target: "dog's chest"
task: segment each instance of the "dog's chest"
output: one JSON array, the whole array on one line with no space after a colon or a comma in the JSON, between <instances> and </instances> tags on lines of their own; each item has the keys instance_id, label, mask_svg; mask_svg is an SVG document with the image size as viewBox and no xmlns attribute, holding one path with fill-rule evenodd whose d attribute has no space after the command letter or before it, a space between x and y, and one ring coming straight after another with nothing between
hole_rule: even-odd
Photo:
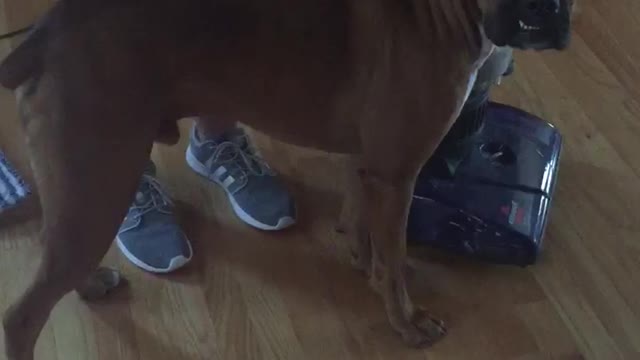
<instances>
[{"instance_id":1,"label":"dog's chest","mask_svg":"<svg viewBox=\"0 0 640 360\"><path fill-rule=\"evenodd\" d=\"M471 74L468 80L467 86L463 100L463 104L464 102L465 104L469 97L477 79L478 74L478 70L474 70Z\"/></svg>"},{"instance_id":2,"label":"dog's chest","mask_svg":"<svg viewBox=\"0 0 640 360\"><path fill-rule=\"evenodd\" d=\"M466 90L465 90L463 99L463 103L466 103L473 89L478 78L479 69L482 67L487 60L493 53L495 51L495 47L493 45L489 45L485 51L484 50L480 58L480 59L468 79Z\"/></svg>"}]
</instances>

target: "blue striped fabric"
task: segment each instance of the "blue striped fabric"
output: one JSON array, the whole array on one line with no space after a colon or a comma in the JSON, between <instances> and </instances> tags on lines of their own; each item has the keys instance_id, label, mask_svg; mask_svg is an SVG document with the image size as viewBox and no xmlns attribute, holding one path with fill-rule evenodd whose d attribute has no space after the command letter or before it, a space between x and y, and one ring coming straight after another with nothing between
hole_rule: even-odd
<instances>
[{"instance_id":1,"label":"blue striped fabric","mask_svg":"<svg viewBox=\"0 0 640 360\"><path fill-rule=\"evenodd\" d=\"M31 192L28 186L12 167L4 155L0 151L0 212L16 205L22 200L28 196Z\"/></svg>"}]
</instances>

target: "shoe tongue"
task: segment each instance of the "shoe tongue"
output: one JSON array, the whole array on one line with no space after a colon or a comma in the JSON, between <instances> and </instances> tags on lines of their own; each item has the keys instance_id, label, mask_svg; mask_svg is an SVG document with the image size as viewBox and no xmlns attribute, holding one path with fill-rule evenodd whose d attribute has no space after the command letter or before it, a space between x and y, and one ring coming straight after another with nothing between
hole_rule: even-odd
<instances>
[{"instance_id":1,"label":"shoe tongue","mask_svg":"<svg viewBox=\"0 0 640 360\"><path fill-rule=\"evenodd\" d=\"M137 205L144 205L151 201L152 197L150 193L149 185L147 184L143 184L136 192L135 196L135 200L134 200Z\"/></svg>"},{"instance_id":2,"label":"shoe tongue","mask_svg":"<svg viewBox=\"0 0 640 360\"><path fill-rule=\"evenodd\" d=\"M247 145L247 141L246 136L242 130L237 128L234 128L215 138L209 139L213 141L217 144L220 144L226 142L231 142L243 148Z\"/></svg>"},{"instance_id":3,"label":"shoe tongue","mask_svg":"<svg viewBox=\"0 0 640 360\"><path fill-rule=\"evenodd\" d=\"M144 169L143 173L144 175L155 176L156 172L156 168L155 164L151 161L149 161Z\"/></svg>"},{"instance_id":4,"label":"shoe tongue","mask_svg":"<svg viewBox=\"0 0 640 360\"><path fill-rule=\"evenodd\" d=\"M156 191L148 181L148 180L143 177L135 195L135 200L136 205L145 205L153 200L153 192ZM151 174L145 171L146 176Z\"/></svg>"},{"instance_id":5,"label":"shoe tongue","mask_svg":"<svg viewBox=\"0 0 640 360\"><path fill-rule=\"evenodd\" d=\"M229 140L232 142L238 146L238 147L244 151L247 151L248 149L248 142L245 136L239 136Z\"/></svg>"}]
</instances>

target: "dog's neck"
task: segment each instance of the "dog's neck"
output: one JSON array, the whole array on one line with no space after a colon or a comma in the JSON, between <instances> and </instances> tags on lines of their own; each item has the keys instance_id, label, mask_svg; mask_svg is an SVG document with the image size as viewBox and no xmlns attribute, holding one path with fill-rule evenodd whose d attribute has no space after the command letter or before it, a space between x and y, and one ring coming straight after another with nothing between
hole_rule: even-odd
<instances>
[{"instance_id":1,"label":"dog's neck","mask_svg":"<svg viewBox=\"0 0 640 360\"><path fill-rule=\"evenodd\" d=\"M448 42L452 41L451 36L462 36L466 38L469 43L470 48L482 47L486 39L482 26L483 16L483 10L486 6L486 0L386 0L387 5L386 8L405 10L405 13L410 13L417 18L415 22L424 26L421 31L429 34L431 38L436 35L436 39L444 42Z\"/></svg>"},{"instance_id":2,"label":"dog's neck","mask_svg":"<svg viewBox=\"0 0 640 360\"><path fill-rule=\"evenodd\" d=\"M483 24L483 13L486 9L489 0L403 0L413 9L418 19L420 24L429 24L430 28L420 29L424 32L429 32L431 36L435 35L438 40L445 43L463 43L465 47L473 52L485 52L489 48L493 48L493 46L485 34Z\"/></svg>"}]
</instances>

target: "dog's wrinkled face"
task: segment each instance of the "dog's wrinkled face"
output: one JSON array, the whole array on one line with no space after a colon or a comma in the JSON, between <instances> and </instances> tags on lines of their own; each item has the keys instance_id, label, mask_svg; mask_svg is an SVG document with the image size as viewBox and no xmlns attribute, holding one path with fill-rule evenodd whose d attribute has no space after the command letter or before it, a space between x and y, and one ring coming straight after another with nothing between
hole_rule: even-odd
<instances>
[{"instance_id":1,"label":"dog's wrinkled face","mask_svg":"<svg viewBox=\"0 0 640 360\"><path fill-rule=\"evenodd\" d=\"M571 16L573 4L573 0L478 0L483 11L484 21L484 28L487 36L496 46L508 46L520 49L534 49L538 50L553 49L561 50L567 47L570 39Z\"/></svg>"}]
</instances>

